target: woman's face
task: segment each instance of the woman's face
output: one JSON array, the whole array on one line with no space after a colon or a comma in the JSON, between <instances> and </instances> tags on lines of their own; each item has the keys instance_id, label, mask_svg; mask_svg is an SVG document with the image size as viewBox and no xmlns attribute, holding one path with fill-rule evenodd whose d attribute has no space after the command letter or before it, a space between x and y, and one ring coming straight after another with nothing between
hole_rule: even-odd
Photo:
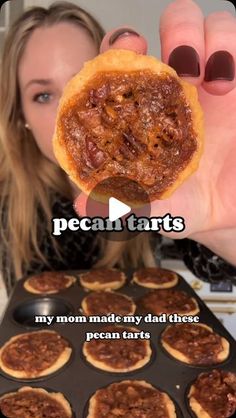
<instances>
[{"instance_id":1,"label":"woman's face","mask_svg":"<svg viewBox=\"0 0 236 418\"><path fill-rule=\"evenodd\" d=\"M32 34L27 44L19 65L18 75L23 111L25 120L33 134L38 145L43 154L52 161L56 162L53 152L52 142L52 138L54 130L57 107L65 85L72 76L76 74L82 67L84 62L91 59L97 55L96 47L86 30L73 24L62 22L49 27L44 27L36 29Z\"/></svg>"}]
</instances>

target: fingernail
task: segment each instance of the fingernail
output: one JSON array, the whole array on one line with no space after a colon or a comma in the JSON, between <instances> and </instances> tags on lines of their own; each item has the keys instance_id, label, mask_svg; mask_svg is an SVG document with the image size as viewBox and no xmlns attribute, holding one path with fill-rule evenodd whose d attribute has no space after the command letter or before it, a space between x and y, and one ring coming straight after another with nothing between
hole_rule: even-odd
<instances>
[{"instance_id":1,"label":"fingernail","mask_svg":"<svg viewBox=\"0 0 236 418\"><path fill-rule=\"evenodd\" d=\"M132 35L139 37L140 35L136 32L133 30L129 28L122 28L114 32L111 36L109 40L109 44L110 46L112 45L120 38Z\"/></svg>"},{"instance_id":2,"label":"fingernail","mask_svg":"<svg viewBox=\"0 0 236 418\"><path fill-rule=\"evenodd\" d=\"M195 49L192 47L185 45L183 45L175 48L170 55L168 64L173 68L174 68L177 73L179 76L192 77L198 77L200 74L200 70L199 57Z\"/></svg>"},{"instance_id":3,"label":"fingernail","mask_svg":"<svg viewBox=\"0 0 236 418\"><path fill-rule=\"evenodd\" d=\"M205 78L204 80L208 82L212 81L221 80L231 81L234 79L235 75L235 65L233 57L229 52L225 51L221 50L223 51L217 51L211 55L207 62L205 70Z\"/></svg>"}]
</instances>

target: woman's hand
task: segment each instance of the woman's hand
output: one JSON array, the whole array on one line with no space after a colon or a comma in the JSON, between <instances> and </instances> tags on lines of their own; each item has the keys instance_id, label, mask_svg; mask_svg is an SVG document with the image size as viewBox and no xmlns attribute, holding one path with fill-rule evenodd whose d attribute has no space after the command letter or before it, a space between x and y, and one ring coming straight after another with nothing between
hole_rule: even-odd
<instances>
[{"instance_id":1,"label":"woman's hand","mask_svg":"<svg viewBox=\"0 0 236 418\"><path fill-rule=\"evenodd\" d=\"M159 216L169 212L173 216L181 216L185 218L186 230L180 234L173 232L172 238L182 238L187 236L197 240L214 249L219 247L218 253L221 253L220 246L227 243L220 240L218 236L227 236L227 241L235 236L236 224L236 93L235 83L236 39L236 17L227 12L216 12L205 18L196 3L190 0L178 0L172 2L162 14L160 22L160 32L162 60L172 65L179 75L197 87L201 104L204 112L205 126L205 146L198 170L167 200L157 201L152 204L152 216ZM101 46L102 52L110 48L116 48L131 49L144 54L147 50L147 44L144 38L128 28L121 28L116 31L107 33ZM226 257L232 262L236 262L231 255L227 257L228 251ZM219 245L211 238L215 236L215 230ZM214 247L210 242L214 241Z\"/></svg>"}]
</instances>

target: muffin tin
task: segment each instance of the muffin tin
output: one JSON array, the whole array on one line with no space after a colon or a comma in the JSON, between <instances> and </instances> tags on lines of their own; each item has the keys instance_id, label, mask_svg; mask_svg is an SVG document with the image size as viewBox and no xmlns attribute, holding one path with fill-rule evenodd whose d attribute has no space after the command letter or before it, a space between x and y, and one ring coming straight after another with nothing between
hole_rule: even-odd
<instances>
[{"instance_id":1,"label":"muffin tin","mask_svg":"<svg viewBox=\"0 0 236 418\"><path fill-rule=\"evenodd\" d=\"M230 344L230 354L227 360L220 364L212 367L197 367L185 364L171 357L160 344L160 335L168 323L145 323L141 321L140 325L129 324L141 330L151 332L151 345L153 352L150 362L142 368L128 373L111 373L100 370L87 363L82 353L82 346L85 339L85 333L99 330L105 324L85 323L70 323L62 324L54 322L50 325L34 323L34 315L82 315L80 309L82 300L88 293L79 283L79 271L70 271L69 273L78 276L78 281L69 288L52 295L33 295L24 289L23 284L26 278L19 281L16 285L12 293L0 327L0 347L13 336L25 332L35 331L40 329L55 330L69 341L73 350L71 358L65 366L53 374L33 380L19 380L6 375L0 371L0 396L5 393L15 391L25 385L44 388L50 391L62 392L69 402L74 413L74 418L87 418L89 400L96 390L117 381L130 379L137 380L145 380L162 391L166 392L174 402L176 407L177 418L195 418L194 414L190 411L187 400L187 395L190 385L201 372L216 368L236 373L236 343L233 338L182 277L178 275L180 281L173 289L185 291L196 299L200 308L200 321L209 325L218 333L227 339ZM134 271L128 271L127 276L127 284L117 291L133 298L135 302L143 295L150 290L132 283L131 278ZM0 413L0 418L4 416ZM232 417L236 418L236 414Z\"/></svg>"}]
</instances>

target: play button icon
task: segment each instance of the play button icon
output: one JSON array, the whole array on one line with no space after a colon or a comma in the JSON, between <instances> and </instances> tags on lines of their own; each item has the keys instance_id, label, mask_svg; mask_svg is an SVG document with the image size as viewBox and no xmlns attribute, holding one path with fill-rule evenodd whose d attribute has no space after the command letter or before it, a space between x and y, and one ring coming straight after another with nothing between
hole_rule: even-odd
<instances>
[{"instance_id":1,"label":"play button icon","mask_svg":"<svg viewBox=\"0 0 236 418\"><path fill-rule=\"evenodd\" d=\"M99 229L100 234L106 239L113 241L122 241L134 238L141 231L130 231L127 227L127 219L132 216L141 217L147 220L150 216L151 211L151 207L148 194L140 184L133 180L126 177L121 177L115 176L113 177L109 177L97 184L86 198L80 200L84 203L77 212L80 217L88 217L92 219L96 218L98 223L103 224L104 219L107 227L107 224L109 228L103 231ZM133 204L136 198L140 204L138 205Z\"/></svg>"},{"instance_id":2,"label":"play button icon","mask_svg":"<svg viewBox=\"0 0 236 418\"><path fill-rule=\"evenodd\" d=\"M109 200L109 218L110 222L116 221L118 219L131 212L131 207L127 205L119 200L113 197L110 197Z\"/></svg>"}]
</instances>

